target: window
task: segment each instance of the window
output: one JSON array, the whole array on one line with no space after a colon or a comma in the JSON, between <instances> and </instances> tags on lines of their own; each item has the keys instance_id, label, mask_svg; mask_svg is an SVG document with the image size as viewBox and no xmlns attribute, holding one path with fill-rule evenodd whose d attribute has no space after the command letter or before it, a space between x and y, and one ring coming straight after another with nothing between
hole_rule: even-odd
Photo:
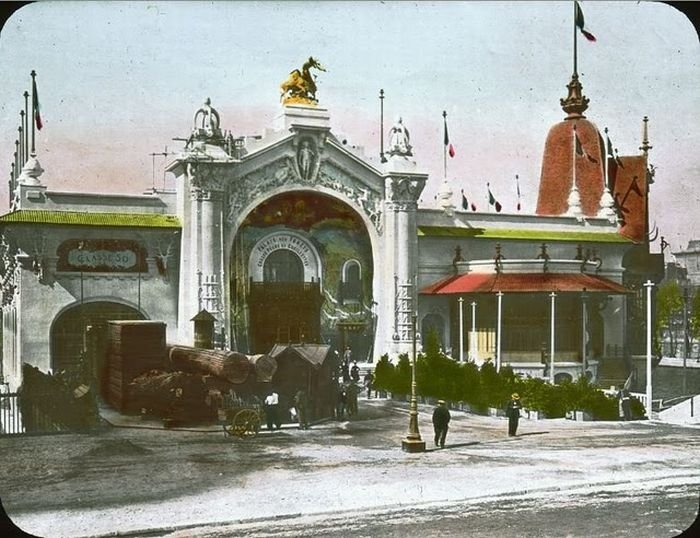
<instances>
[{"instance_id":1,"label":"window","mask_svg":"<svg viewBox=\"0 0 700 538\"><path fill-rule=\"evenodd\" d=\"M271 253L264 262L263 278L265 282L304 282L304 273L302 261L296 254L289 250L284 249L280 249Z\"/></svg>"},{"instance_id":2,"label":"window","mask_svg":"<svg viewBox=\"0 0 700 538\"><path fill-rule=\"evenodd\" d=\"M341 295L343 303L359 303L362 299L362 285L361 268L360 263L356 260L347 260L344 265L342 272Z\"/></svg>"}]
</instances>

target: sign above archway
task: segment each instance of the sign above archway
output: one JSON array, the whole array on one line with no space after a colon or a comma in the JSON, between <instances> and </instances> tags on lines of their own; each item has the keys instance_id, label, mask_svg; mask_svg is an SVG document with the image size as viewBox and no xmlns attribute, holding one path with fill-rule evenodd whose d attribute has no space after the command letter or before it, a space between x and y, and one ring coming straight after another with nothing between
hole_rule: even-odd
<instances>
[{"instance_id":1,"label":"sign above archway","mask_svg":"<svg viewBox=\"0 0 700 538\"><path fill-rule=\"evenodd\" d=\"M262 282L264 278L264 270L265 262L272 253L282 249L290 251L300 259L303 269L305 282L320 281L321 268L320 263L320 258L316 249L310 241L301 234L290 231L279 231L267 235L259 240L252 249L249 262L249 274L254 282Z\"/></svg>"}]
</instances>

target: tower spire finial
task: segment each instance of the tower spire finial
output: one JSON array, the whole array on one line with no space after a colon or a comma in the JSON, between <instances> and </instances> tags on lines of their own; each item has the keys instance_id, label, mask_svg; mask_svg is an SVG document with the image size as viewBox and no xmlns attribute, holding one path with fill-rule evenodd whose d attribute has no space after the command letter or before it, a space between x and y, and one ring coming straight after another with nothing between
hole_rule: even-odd
<instances>
[{"instance_id":1,"label":"tower spire finial","mask_svg":"<svg viewBox=\"0 0 700 538\"><path fill-rule=\"evenodd\" d=\"M649 144L648 135L648 116L645 115L643 118L642 139L642 144L639 148L645 156L648 156L648 151L654 147Z\"/></svg>"},{"instance_id":2,"label":"tower spire finial","mask_svg":"<svg viewBox=\"0 0 700 538\"><path fill-rule=\"evenodd\" d=\"M571 81L567 84L568 94L566 98L560 99L560 104L562 108L567 114L566 120L585 118L583 114L588 107L589 99L582 94L582 86L578 79L578 75L575 71L572 75Z\"/></svg>"}]
</instances>

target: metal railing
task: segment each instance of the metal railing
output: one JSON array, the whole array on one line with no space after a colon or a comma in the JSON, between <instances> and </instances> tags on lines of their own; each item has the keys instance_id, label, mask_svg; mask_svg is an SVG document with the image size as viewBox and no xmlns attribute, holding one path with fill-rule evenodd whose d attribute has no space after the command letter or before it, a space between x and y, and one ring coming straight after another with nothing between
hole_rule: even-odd
<instances>
[{"instance_id":1,"label":"metal railing","mask_svg":"<svg viewBox=\"0 0 700 538\"><path fill-rule=\"evenodd\" d=\"M19 393L0 393L0 435L12 435L21 434L25 431L19 403Z\"/></svg>"}]
</instances>

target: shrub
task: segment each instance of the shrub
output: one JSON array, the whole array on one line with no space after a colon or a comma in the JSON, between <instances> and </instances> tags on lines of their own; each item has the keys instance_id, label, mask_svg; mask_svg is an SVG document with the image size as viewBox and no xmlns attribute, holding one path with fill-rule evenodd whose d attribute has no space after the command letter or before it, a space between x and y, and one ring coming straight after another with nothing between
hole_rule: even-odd
<instances>
[{"instance_id":1,"label":"shrub","mask_svg":"<svg viewBox=\"0 0 700 538\"><path fill-rule=\"evenodd\" d=\"M393 391L393 388L395 376L395 366L390 362L387 354L383 354L378 361L374 371L374 386L376 390Z\"/></svg>"}]
</instances>

